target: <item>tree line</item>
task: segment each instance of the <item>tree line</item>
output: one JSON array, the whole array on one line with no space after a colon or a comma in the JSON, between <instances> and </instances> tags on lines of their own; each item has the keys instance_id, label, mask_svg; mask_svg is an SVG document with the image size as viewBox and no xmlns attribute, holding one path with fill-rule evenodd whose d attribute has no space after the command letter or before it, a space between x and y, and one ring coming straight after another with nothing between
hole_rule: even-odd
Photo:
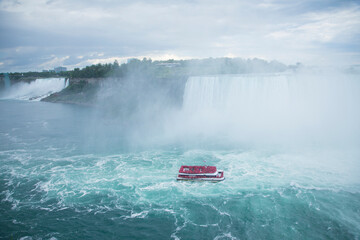
<instances>
[{"instance_id":1,"label":"tree line","mask_svg":"<svg viewBox=\"0 0 360 240\"><path fill-rule=\"evenodd\" d=\"M153 61L150 59L145 58L141 60L137 59L130 59L127 63L119 64L116 60L112 63L100 64L96 64L82 68L76 68L73 70L56 73L54 72L39 72L9 73L10 80L13 80L36 77L41 78L59 77L74 78L105 78L109 77L120 78L131 76L145 76L151 78L162 78L185 77L191 75L231 74L236 74L258 72L277 72L286 70L289 67L279 62L273 61L269 62L264 60L258 59L224 58L190 59L192 60L179 60Z\"/></svg>"}]
</instances>

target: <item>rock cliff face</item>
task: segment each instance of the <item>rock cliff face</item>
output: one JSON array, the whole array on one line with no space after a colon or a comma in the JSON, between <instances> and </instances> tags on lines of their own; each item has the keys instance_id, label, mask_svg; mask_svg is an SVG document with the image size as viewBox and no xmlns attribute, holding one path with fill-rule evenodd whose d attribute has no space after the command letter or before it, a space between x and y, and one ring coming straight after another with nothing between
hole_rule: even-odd
<instances>
[{"instance_id":1,"label":"rock cliff face","mask_svg":"<svg viewBox=\"0 0 360 240\"><path fill-rule=\"evenodd\" d=\"M145 101L151 101L155 97L151 95L163 95L160 97L169 104L178 106L182 104L182 98L187 77L181 78L169 78L138 80L140 79L102 78L79 78L69 79L69 86L61 91L53 94L41 100L42 101L58 103L63 103L76 104L86 106L96 106L98 99L98 94L104 93L104 89L113 87L117 89L110 91L112 95L117 95L122 98L129 98L129 91L133 92L132 96L140 93L143 97L137 96L137 100L141 99ZM115 81L118 84L108 84Z\"/></svg>"},{"instance_id":2,"label":"rock cliff face","mask_svg":"<svg viewBox=\"0 0 360 240\"><path fill-rule=\"evenodd\" d=\"M66 103L82 105L87 106L91 106L95 104L96 100L96 94L101 82L106 79L98 79L92 78L90 79L70 79L69 86L61 91L53 94L41 100L42 101L58 103Z\"/></svg>"}]
</instances>

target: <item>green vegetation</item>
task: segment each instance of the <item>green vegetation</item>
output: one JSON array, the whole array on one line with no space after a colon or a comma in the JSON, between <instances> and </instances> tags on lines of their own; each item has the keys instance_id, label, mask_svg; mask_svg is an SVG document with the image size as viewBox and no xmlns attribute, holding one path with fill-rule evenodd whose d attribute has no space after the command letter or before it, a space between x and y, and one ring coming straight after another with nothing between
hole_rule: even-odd
<instances>
[{"instance_id":1,"label":"green vegetation","mask_svg":"<svg viewBox=\"0 0 360 240\"><path fill-rule=\"evenodd\" d=\"M69 71L68 74L70 78L108 78L106 77L121 78L131 76L145 75L149 78L166 78L183 75L186 75L183 64L179 64L184 61L179 61L175 63L170 62L174 60L164 61L153 61L150 59L144 58L143 60L131 59L128 63L119 65L120 64L116 61L112 64L99 64L88 66L82 69L76 68L72 71Z\"/></svg>"},{"instance_id":2,"label":"green vegetation","mask_svg":"<svg viewBox=\"0 0 360 240\"><path fill-rule=\"evenodd\" d=\"M10 73L8 74L11 80L14 81L25 79L42 78L63 77L67 77L68 76L68 72L62 72L58 73L52 72L23 72L25 73L13 72L15 73ZM3 75L2 73L1 75Z\"/></svg>"},{"instance_id":3,"label":"green vegetation","mask_svg":"<svg viewBox=\"0 0 360 240\"><path fill-rule=\"evenodd\" d=\"M117 78L122 78L130 76L146 75L149 79L160 78L173 78L186 77L190 75L232 74L236 74L258 72L277 72L286 70L288 67L285 65L275 61L269 62L259 59L249 59L247 60L239 58L213 58L203 59L181 60L153 61L150 59L144 58L143 60L133 59L129 60L128 62L120 65L116 60L114 63L100 64L93 65L82 68L75 68L74 70L57 73L53 72L39 72L9 73L10 81L30 81L36 78L64 77L69 78L106 78L110 77ZM2 73L0 77L5 76Z\"/></svg>"},{"instance_id":4,"label":"green vegetation","mask_svg":"<svg viewBox=\"0 0 360 240\"><path fill-rule=\"evenodd\" d=\"M286 70L288 66L275 61L269 62L258 59L246 60L238 58L216 58L185 60L179 60L155 61L145 58L143 60L131 59L128 63L119 65L117 61L112 64L99 64L86 67L82 69L76 68L72 71L67 71L67 76L71 78L102 78L111 77L120 78L130 76L145 75L149 78L171 78L186 77L190 75L230 74L236 74L256 72L277 72Z\"/></svg>"}]
</instances>

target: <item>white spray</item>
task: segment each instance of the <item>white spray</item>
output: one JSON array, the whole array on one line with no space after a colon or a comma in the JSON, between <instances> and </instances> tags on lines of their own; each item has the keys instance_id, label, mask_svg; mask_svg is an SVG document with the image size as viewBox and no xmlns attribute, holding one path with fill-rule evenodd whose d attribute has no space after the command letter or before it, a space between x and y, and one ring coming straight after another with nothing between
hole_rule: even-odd
<instances>
[{"instance_id":1,"label":"white spray","mask_svg":"<svg viewBox=\"0 0 360 240\"><path fill-rule=\"evenodd\" d=\"M63 78L49 78L45 79L37 79L29 83L21 82L13 85L3 93L2 99L9 99L26 100L30 100L39 101L53 93L58 92L67 87L69 83L67 79Z\"/></svg>"}]
</instances>

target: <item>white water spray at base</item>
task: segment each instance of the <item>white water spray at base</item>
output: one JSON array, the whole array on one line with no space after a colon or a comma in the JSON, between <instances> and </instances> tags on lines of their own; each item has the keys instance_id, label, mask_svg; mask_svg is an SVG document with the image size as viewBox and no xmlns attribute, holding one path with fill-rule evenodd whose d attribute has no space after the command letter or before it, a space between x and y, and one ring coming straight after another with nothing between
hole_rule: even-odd
<instances>
[{"instance_id":1,"label":"white water spray at base","mask_svg":"<svg viewBox=\"0 0 360 240\"><path fill-rule=\"evenodd\" d=\"M29 83L22 82L12 85L9 89L5 91L1 98L4 99L30 100L35 101L39 101L44 98L52 94L60 91L67 87L70 82L64 78L47 78L45 79L37 79Z\"/></svg>"},{"instance_id":2,"label":"white water spray at base","mask_svg":"<svg viewBox=\"0 0 360 240\"><path fill-rule=\"evenodd\" d=\"M259 74L225 75L190 77L187 82L185 88L182 111L176 116L176 120L179 124L177 134L188 138L199 137L210 139L226 138L231 141L280 143L289 142L307 142L311 141L318 142L332 141L341 142L360 142L360 111L358 107L360 100L360 82L356 76L341 74L303 74L279 73L277 74ZM174 124L167 130L171 134Z\"/></svg>"}]
</instances>

